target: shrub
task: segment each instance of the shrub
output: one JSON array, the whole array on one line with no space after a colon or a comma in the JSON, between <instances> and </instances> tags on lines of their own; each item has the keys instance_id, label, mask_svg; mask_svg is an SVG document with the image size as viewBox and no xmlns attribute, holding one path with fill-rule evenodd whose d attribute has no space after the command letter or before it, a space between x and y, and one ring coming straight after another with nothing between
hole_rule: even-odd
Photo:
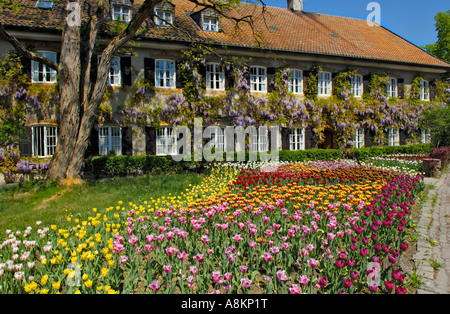
<instances>
[{"instance_id":1,"label":"shrub","mask_svg":"<svg viewBox=\"0 0 450 314\"><path fill-rule=\"evenodd\" d=\"M441 168L443 169L449 163L450 153L450 147L442 147L440 148L436 148L431 151L430 156L431 158L436 159L440 159L441 161Z\"/></svg>"}]
</instances>

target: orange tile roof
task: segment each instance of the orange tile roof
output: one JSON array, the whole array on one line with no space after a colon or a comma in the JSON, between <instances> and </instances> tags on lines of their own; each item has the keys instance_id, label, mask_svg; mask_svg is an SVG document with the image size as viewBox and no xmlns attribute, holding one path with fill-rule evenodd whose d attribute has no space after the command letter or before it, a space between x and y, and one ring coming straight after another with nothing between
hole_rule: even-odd
<instances>
[{"instance_id":1,"label":"orange tile roof","mask_svg":"<svg viewBox=\"0 0 450 314\"><path fill-rule=\"evenodd\" d=\"M258 47L278 51L342 57L429 66L450 69L450 64L431 55L404 39L383 27L379 26L369 26L365 20L305 12L294 12L288 9L272 7L266 7L247 3L243 3L238 7L232 9L226 13L237 18L249 15L254 17L253 31L247 24L240 24L240 28L236 30L234 21L221 18L221 32L207 32L200 29L187 12L198 12L201 8L186 0L171 0L175 7L175 28L154 26L150 18L146 23L146 33L139 35L147 39L189 42L193 41L238 47L244 47L253 48ZM34 30L57 30L62 28L66 14L64 3L56 3L53 10L40 10L35 8L36 0L23 0L19 15L6 10L0 15L0 20L5 26L14 27L25 27ZM143 0L136 0L135 10ZM259 43L255 42L258 37Z\"/></svg>"}]
</instances>

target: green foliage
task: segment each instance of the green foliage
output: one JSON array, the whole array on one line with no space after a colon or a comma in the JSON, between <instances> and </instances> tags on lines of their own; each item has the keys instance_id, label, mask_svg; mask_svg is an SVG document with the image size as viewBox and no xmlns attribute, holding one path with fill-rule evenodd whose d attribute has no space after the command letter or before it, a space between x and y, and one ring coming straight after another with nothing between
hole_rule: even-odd
<instances>
[{"instance_id":1,"label":"green foliage","mask_svg":"<svg viewBox=\"0 0 450 314\"><path fill-rule=\"evenodd\" d=\"M0 173L2 173L6 176L10 175L17 170L16 164L19 162L20 158L20 153L17 147L12 146L8 146L5 148L0 148Z\"/></svg>"},{"instance_id":2,"label":"green foliage","mask_svg":"<svg viewBox=\"0 0 450 314\"><path fill-rule=\"evenodd\" d=\"M305 83L304 94L306 99L311 100L317 100L318 90L318 80L319 72L322 71L322 67L317 66L312 69L312 70L308 76L303 79L305 79Z\"/></svg>"},{"instance_id":3,"label":"green foliage","mask_svg":"<svg viewBox=\"0 0 450 314\"><path fill-rule=\"evenodd\" d=\"M435 17L436 24L435 22L438 40L436 43L428 45L422 48L439 58L440 58L450 63L450 10L449 10L445 12L439 12Z\"/></svg>"},{"instance_id":4,"label":"green foliage","mask_svg":"<svg viewBox=\"0 0 450 314\"><path fill-rule=\"evenodd\" d=\"M374 157L387 155L402 154L419 154L428 155L430 154L432 145L430 144L416 144L412 145L392 146L385 146L371 147L355 149L351 150L349 157L353 157L358 160L361 161L367 160L370 157Z\"/></svg>"},{"instance_id":5,"label":"green foliage","mask_svg":"<svg viewBox=\"0 0 450 314\"><path fill-rule=\"evenodd\" d=\"M443 147L450 146L450 103L441 107L434 108L424 111L423 116L424 117L421 123L421 129L431 129L431 140L433 144L437 147Z\"/></svg>"}]
</instances>

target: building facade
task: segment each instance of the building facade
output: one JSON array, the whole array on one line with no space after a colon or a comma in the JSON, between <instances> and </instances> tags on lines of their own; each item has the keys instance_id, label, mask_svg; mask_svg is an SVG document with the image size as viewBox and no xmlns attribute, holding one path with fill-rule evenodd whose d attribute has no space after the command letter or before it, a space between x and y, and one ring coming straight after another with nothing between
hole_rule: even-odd
<instances>
[{"instance_id":1,"label":"building facade","mask_svg":"<svg viewBox=\"0 0 450 314\"><path fill-rule=\"evenodd\" d=\"M308 105L324 103L335 96L351 95L351 102L362 102L373 95L373 77L385 78L381 85L387 103L407 104L413 92L417 92L416 99L420 105L434 102L438 98L436 84L450 69L450 64L432 56L382 26L372 25L363 20L305 12L301 0L288 0L288 9L257 6L245 3L226 14L233 17L252 15L254 19L253 27L242 23L237 29L234 21L219 15L210 9L200 7L186 0L162 1L146 22L144 31L137 36L137 44L132 44L113 60L108 79L108 90L101 108L98 123L92 131L87 156L107 154L130 155L145 154L168 155L177 153L174 123L184 119L180 114L165 119L175 95L185 96L184 90L189 83L183 73L189 65L183 52L188 51L197 43L211 50L197 67L202 95L212 101L223 100L229 96L239 99L243 84L256 105L265 105L277 86L276 81L289 68L285 81L289 102L308 110ZM260 121L276 121L281 131L275 148L270 146L269 132L258 132L252 142L256 150L301 150L315 148L342 148L338 141L351 127L352 133L347 135L346 144L357 148L375 145L380 133L375 124L366 122L360 117L360 122L342 126L342 131L337 130L343 122L333 122L334 114L327 111L328 116L319 123L311 112L293 121L266 109L258 119L247 113L245 125L266 124ZM58 62L61 43L61 28L67 14L63 4L50 1L24 0L21 15L6 11L0 19L7 30L29 48L54 61ZM58 142L58 110L49 110L46 114L29 113L26 121L27 133L21 144L22 154L46 157L52 156ZM226 138L225 125L236 125L237 107L232 113L217 105L213 115L206 114L212 127L204 134L208 145L227 151L233 139ZM429 142L429 130L414 130L406 124L383 121L384 145L402 145L413 142ZM57 71L33 61L23 60L23 69L33 85L48 87L57 85ZM141 1L112 0L111 20L126 24L131 20ZM241 81L229 62L236 59L245 60ZM349 73L344 91L335 92L340 73ZM91 76L95 81L95 64L101 56L102 45L100 40ZM0 41L0 55L14 49L6 42ZM336 97L338 112L345 102L341 97ZM185 107L194 104L184 98ZM371 110L366 108L362 116Z\"/></svg>"}]
</instances>

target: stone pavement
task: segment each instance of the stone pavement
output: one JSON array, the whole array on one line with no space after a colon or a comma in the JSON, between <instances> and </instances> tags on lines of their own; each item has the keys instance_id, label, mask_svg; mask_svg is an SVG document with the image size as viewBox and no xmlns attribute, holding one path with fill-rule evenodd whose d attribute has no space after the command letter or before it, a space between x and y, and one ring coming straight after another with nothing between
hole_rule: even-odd
<instances>
[{"instance_id":1,"label":"stone pavement","mask_svg":"<svg viewBox=\"0 0 450 314\"><path fill-rule=\"evenodd\" d=\"M450 233L449 229L450 217L450 169L446 173L442 173L440 179L429 178L425 178L425 184L432 185L427 198L423 205L420 219L418 223L417 230L420 234L417 247L417 252L413 257L417 268L416 271L417 275L422 277L421 280L422 284L417 291L418 294L450 294Z\"/></svg>"}]
</instances>

